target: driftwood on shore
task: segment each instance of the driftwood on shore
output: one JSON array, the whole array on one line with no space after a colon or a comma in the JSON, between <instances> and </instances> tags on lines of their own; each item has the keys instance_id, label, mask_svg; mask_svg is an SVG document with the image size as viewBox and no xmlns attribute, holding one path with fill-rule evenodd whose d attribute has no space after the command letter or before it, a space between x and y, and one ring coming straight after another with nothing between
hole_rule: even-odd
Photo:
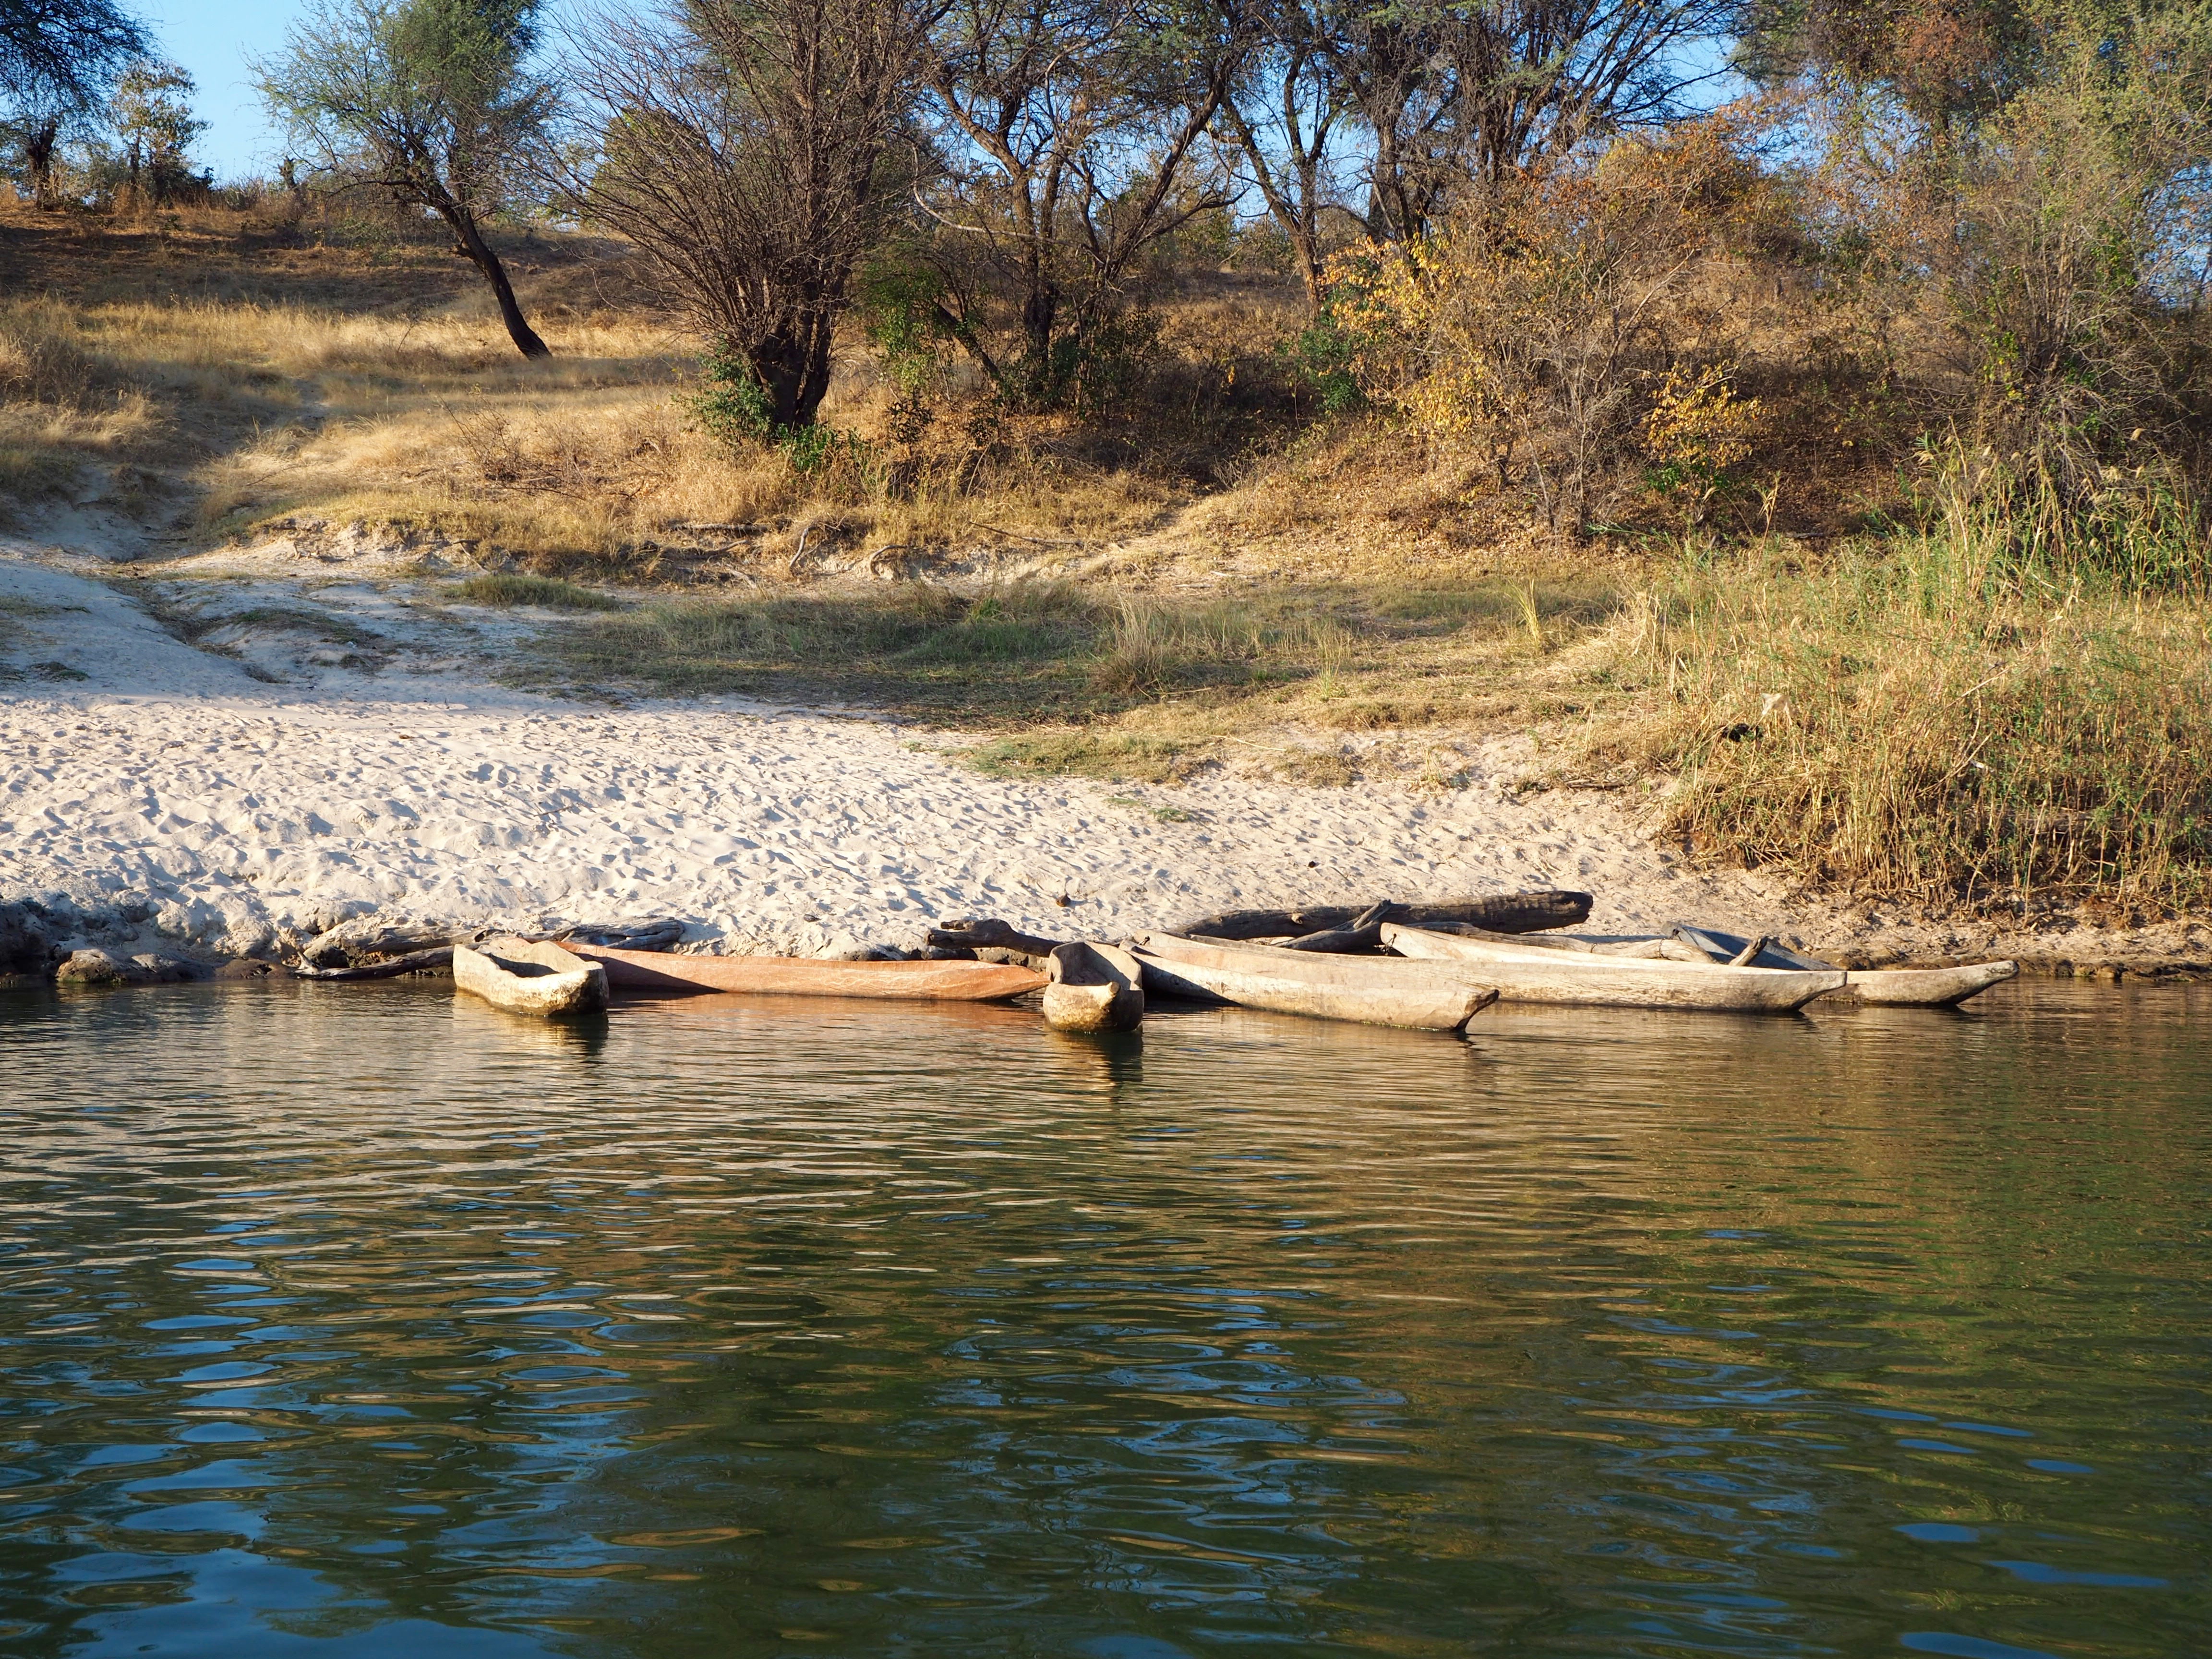
<instances>
[{"instance_id":1,"label":"driftwood on shore","mask_svg":"<svg viewBox=\"0 0 2212 1659\"><path fill-rule=\"evenodd\" d=\"M963 920L949 921L944 927L930 927L927 933L927 945L933 949L975 951L979 960L1009 962L1042 969L1054 951L1066 942L1022 933L1000 919Z\"/></svg>"},{"instance_id":2,"label":"driftwood on shore","mask_svg":"<svg viewBox=\"0 0 2212 1659\"><path fill-rule=\"evenodd\" d=\"M304 946L292 971L296 977L330 981L368 981L450 967L455 945L474 948L495 937L507 936L531 944L571 942L639 951L667 951L681 940L686 923L672 918L605 926L579 926L547 933L509 935L496 927L453 927L409 918L393 921L368 916L327 931Z\"/></svg>"},{"instance_id":3,"label":"driftwood on shore","mask_svg":"<svg viewBox=\"0 0 2212 1659\"><path fill-rule=\"evenodd\" d=\"M1312 936L1389 922L1435 930L1465 925L1501 933L1525 933L1578 925L1588 918L1594 899L1589 894L1558 889L1449 899L1428 903L1389 903L1386 912L1370 923L1365 920L1376 906L1334 905L1290 909L1230 911L1187 921L1171 930L1182 936L1239 940L1296 936L1301 950L1337 951L1346 947L1306 943Z\"/></svg>"},{"instance_id":4,"label":"driftwood on shore","mask_svg":"<svg viewBox=\"0 0 2212 1659\"><path fill-rule=\"evenodd\" d=\"M451 968L453 947L448 945L358 965L324 968L302 962L291 970L296 977L325 981L351 981L391 977L410 973Z\"/></svg>"},{"instance_id":5,"label":"driftwood on shore","mask_svg":"<svg viewBox=\"0 0 2212 1659\"><path fill-rule=\"evenodd\" d=\"M576 943L606 948L651 952L669 951L681 940L686 924L677 918L663 918L643 923L599 927L580 926L549 933L521 936L531 942Z\"/></svg>"},{"instance_id":6,"label":"driftwood on shore","mask_svg":"<svg viewBox=\"0 0 2212 1659\"><path fill-rule=\"evenodd\" d=\"M1397 908L1386 900L1371 906L1343 927L1321 930L1290 939L1285 948L1303 951L1334 954L1370 954L1380 949L1382 927Z\"/></svg>"}]
</instances>

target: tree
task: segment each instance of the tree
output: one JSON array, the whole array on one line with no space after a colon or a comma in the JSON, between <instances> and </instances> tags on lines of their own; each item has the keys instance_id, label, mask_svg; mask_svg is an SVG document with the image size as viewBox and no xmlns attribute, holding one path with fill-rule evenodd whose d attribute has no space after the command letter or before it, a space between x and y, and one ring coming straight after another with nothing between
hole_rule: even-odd
<instances>
[{"instance_id":1,"label":"tree","mask_svg":"<svg viewBox=\"0 0 2212 1659\"><path fill-rule=\"evenodd\" d=\"M295 149L325 172L382 187L398 204L436 214L490 286L511 340L526 358L550 354L520 309L502 262L484 238L483 222L512 204L525 184L557 105L554 86L528 69L538 40L535 0L320 0L289 33L283 53L255 67L262 97L288 128Z\"/></svg>"},{"instance_id":2,"label":"tree","mask_svg":"<svg viewBox=\"0 0 2212 1659\"><path fill-rule=\"evenodd\" d=\"M1771 83L1808 71L1857 90L1882 89L1917 121L1942 138L1990 114L2032 81L2046 25L2063 9L2014 0L1753 0L1738 54L1740 64L1753 79Z\"/></svg>"},{"instance_id":3,"label":"tree","mask_svg":"<svg viewBox=\"0 0 2212 1659\"><path fill-rule=\"evenodd\" d=\"M1583 142L1629 130L1657 128L1688 112L1685 94L1715 73L1720 49L1741 12L1739 0L1498 0L1476 7L1447 0L1358 0L1346 19L1345 71L1372 143L1367 230L1377 239L1401 240L1420 234L1462 179L1494 191L1516 173L1573 152Z\"/></svg>"},{"instance_id":4,"label":"tree","mask_svg":"<svg viewBox=\"0 0 2212 1659\"><path fill-rule=\"evenodd\" d=\"M89 130L91 111L50 87L27 87L16 94L11 114L0 125L0 143L7 145L16 174L29 184L35 207L50 210L60 205L55 183L55 161L64 141Z\"/></svg>"},{"instance_id":5,"label":"tree","mask_svg":"<svg viewBox=\"0 0 2212 1659\"><path fill-rule=\"evenodd\" d=\"M939 328L961 343L1004 392L1031 404L1054 402L1070 386L1093 335L1110 319L1121 290L1146 248L1188 220L1229 204L1227 191L1179 191L1243 64L1250 40L1239 12L1178 0L953 0L935 33L926 76L949 189L942 204L921 199L950 240L952 266L979 260L991 276L991 295L969 297L956 281L936 304ZM1003 294L1015 308L1012 351L995 355L985 343L988 303Z\"/></svg>"},{"instance_id":6,"label":"tree","mask_svg":"<svg viewBox=\"0 0 2212 1659\"><path fill-rule=\"evenodd\" d=\"M1223 103L1222 118L1242 155L1248 179L1288 240L1313 311L1323 305L1325 251L1321 216L1331 209L1344 210L1340 178L1345 136L1352 118L1353 103L1330 0L1259 0L1257 45Z\"/></svg>"},{"instance_id":7,"label":"tree","mask_svg":"<svg viewBox=\"0 0 2212 1659\"><path fill-rule=\"evenodd\" d=\"M1322 215L1333 210L1353 217L1368 240L1403 244L1420 237L1459 192L1498 192L1516 173L1571 153L1587 139L1662 125L1686 112L1685 94L1710 71L1741 9L1738 0L1222 0L1251 6L1261 43L1224 107L1224 133L1243 154L1245 174L1292 246L1313 306L1322 301ZM1346 188L1352 176L1363 178L1362 204ZM1826 3L1826 0L1767 0L1771 5Z\"/></svg>"},{"instance_id":8,"label":"tree","mask_svg":"<svg viewBox=\"0 0 2212 1659\"><path fill-rule=\"evenodd\" d=\"M149 43L143 27L109 0L0 0L0 82L15 97L39 88L64 95L80 106L95 102L117 71L147 51Z\"/></svg>"},{"instance_id":9,"label":"tree","mask_svg":"<svg viewBox=\"0 0 2212 1659\"><path fill-rule=\"evenodd\" d=\"M110 118L124 146L124 156L132 195L159 205L169 203L198 183L186 165L185 154L191 142L207 125L193 117L190 99L196 88L192 77L179 65L145 59L125 70L117 80L110 106Z\"/></svg>"},{"instance_id":10,"label":"tree","mask_svg":"<svg viewBox=\"0 0 2212 1659\"><path fill-rule=\"evenodd\" d=\"M623 235L642 252L656 284L708 334L745 424L768 437L812 425L830 383L833 335L860 262L880 235L896 197L888 144L906 109L915 64L936 12L931 0L678 0L651 23L604 15L579 42L579 88L597 125L564 193L580 216Z\"/></svg>"},{"instance_id":11,"label":"tree","mask_svg":"<svg viewBox=\"0 0 2212 1659\"><path fill-rule=\"evenodd\" d=\"M124 66L149 50L144 29L109 0L0 0L0 80L11 109L7 135L19 152L38 207L54 207L53 165L57 148L71 126L86 119L102 102L107 88Z\"/></svg>"}]
</instances>

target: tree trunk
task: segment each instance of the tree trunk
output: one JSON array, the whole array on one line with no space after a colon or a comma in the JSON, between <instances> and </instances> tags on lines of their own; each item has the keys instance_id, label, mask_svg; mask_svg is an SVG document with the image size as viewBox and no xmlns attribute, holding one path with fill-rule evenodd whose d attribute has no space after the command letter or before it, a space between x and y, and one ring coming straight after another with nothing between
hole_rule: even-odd
<instances>
[{"instance_id":1,"label":"tree trunk","mask_svg":"<svg viewBox=\"0 0 2212 1659\"><path fill-rule=\"evenodd\" d=\"M35 209L52 211L57 206L53 181L53 157L58 137L58 122L45 119L30 127L22 141L27 172L32 183Z\"/></svg>"},{"instance_id":2,"label":"tree trunk","mask_svg":"<svg viewBox=\"0 0 2212 1659\"><path fill-rule=\"evenodd\" d=\"M1321 251L1318 234L1312 226L1301 222L1292 230L1291 238L1307 295L1310 314L1318 318L1326 307L1327 300L1326 263Z\"/></svg>"},{"instance_id":3,"label":"tree trunk","mask_svg":"<svg viewBox=\"0 0 2212 1659\"><path fill-rule=\"evenodd\" d=\"M514 295L501 261L483 238L471 214L456 207L440 206L438 210L454 232L464 250L491 286L505 325L513 343L526 358L544 358L552 355L548 346L527 322Z\"/></svg>"},{"instance_id":4,"label":"tree trunk","mask_svg":"<svg viewBox=\"0 0 2212 1659\"><path fill-rule=\"evenodd\" d=\"M813 425L830 386L834 319L827 307L809 308L785 317L770 334L747 351L747 358L769 400L768 418L775 432Z\"/></svg>"},{"instance_id":5,"label":"tree trunk","mask_svg":"<svg viewBox=\"0 0 2212 1659\"><path fill-rule=\"evenodd\" d=\"M1060 296L1055 286L1048 282L1037 283L1024 297L1021 319L1024 344L1022 370L1024 398L1040 406L1050 404L1058 392L1054 359Z\"/></svg>"}]
</instances>

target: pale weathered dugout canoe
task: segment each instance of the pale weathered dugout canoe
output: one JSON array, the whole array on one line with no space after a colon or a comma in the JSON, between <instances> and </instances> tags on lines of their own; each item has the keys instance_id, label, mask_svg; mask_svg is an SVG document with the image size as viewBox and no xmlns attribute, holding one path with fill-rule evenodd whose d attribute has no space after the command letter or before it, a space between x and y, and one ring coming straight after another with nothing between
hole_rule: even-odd
<instances>
[{"instance_id":1,"label":"pale weathered dugout canoe","mask_svg":"<svg viewBox=\"0 0 2212 1659\"><path fill-rule=\"evenodd\" d=\"M2017 962L2000 960L1944 968L1848 970L1844 993L1870 1006L1951 1007L2018 974ZM1698 946L1711 958L1723 961L1749 950L1753 941L1722 932L1677 924L1674 939ZM1796 952L1765 939L1749 965L1766 969L1831 970L1833 965Z\"/></svg>"},{"instance_id":2,"label":"pale weathered dugout canoe","mask_svg":"<svg viewBox=\"0 0 2212 1659\"><path fill-rule=\"evenodd\" d=\"M1952 1007L1997 983L2014 978L2019 971L2017 962L2005 960L1936 969L1851 970L1846 974L1846 993L1871 1006Z\"/></svg>"},{"instance_id":3,"label":"pale weathered dugout canoe","mask_svg":"<svg viewBox=\"0 0 2212 1659\"><path fill-rule=\"evenodd\" d=\"M631 951L568 942L562 948L605 967L611 985L618 989L736 993L922 1000L997 1001L1042 988L1046 975L1024 967L955 960L854 962L768 957L690 955Z\"/></svg>"},{"instance_id":4,"label":"pale weathered dugout canoe","mask_svg":"<svg viewBox=\"0 0 2212 1659\"><path fill-rule=\"evenodd\" d=\"M607 973L598 963L583 963L557 945L499 937L485 942L478 950L456 945L453 949L452 967L457 992L468 994L508 1012L548 1017L590 1012L605 1008L608 998Z\"/></svg>"},{"instance_id":5,"label":"pale weathered dugout canoe","mask_svg":"<svg viewBox=\"0 0 2212 1659\"><path fill-rule=\"evenodd\" d=\"M1048 956L1042 1011L1048 1024L1059 1030L1085 1033L1129 1030L1141 1024L1145 1008L1139 963L1125 951L1113 945L1086 941L1058 945Z\"/></svg>"},{"instance_id":6,"label":"pale weathered dugout canoe","mask_svg":"<svg viewBox=\"0 0 2212 1659\"><path fill-rule=\"evenodd\" d=\"M1224 1001L1267 1011L1416 1029L1455 1031L1498 997L1487 974L1463 970L1455 963L1419 964L1382 957L1329 955L1244 944L1231 945L1158 933L1139 934L1127 947L1139 964L1147 994Z\"/></svg>"},{"instance_id":7,"label":"pale weathered dugout canoe","mask_svg":"<svg viewBox=\"0 0 2212 1659\"><path fill-rule=\"evenodd\" d=\"M1497 987L1500 998L1509 1001L1722 1012L1792 1012L1820 995L1844 988L1847 976L1841 970L1794 972L1534 948L1387 924L1382 932L1385 945L1405 957L1462 963Z\"/></svg>"}]
</instances>

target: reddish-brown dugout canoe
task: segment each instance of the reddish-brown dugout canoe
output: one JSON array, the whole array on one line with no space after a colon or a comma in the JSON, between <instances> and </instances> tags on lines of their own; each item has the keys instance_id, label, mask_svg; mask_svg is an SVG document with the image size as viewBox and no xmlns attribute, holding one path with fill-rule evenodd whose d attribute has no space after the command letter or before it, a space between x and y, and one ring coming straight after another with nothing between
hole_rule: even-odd
<instances>
[{"instance_id":1,"label":"reddish-brown dugout canoe","mask_svg":"<svg viewBox=\"0 0 2212 1659\"><path fill-rule=\"evenodd\" d=\"M686 955L632 951L563 942L564 950L604 966L610 986L620 989L732 993L926 1000L998 1001L1043 988L1047 976L1027 968L966 961L847 962L770 957Z\"/></svg>"}]
</instances>

